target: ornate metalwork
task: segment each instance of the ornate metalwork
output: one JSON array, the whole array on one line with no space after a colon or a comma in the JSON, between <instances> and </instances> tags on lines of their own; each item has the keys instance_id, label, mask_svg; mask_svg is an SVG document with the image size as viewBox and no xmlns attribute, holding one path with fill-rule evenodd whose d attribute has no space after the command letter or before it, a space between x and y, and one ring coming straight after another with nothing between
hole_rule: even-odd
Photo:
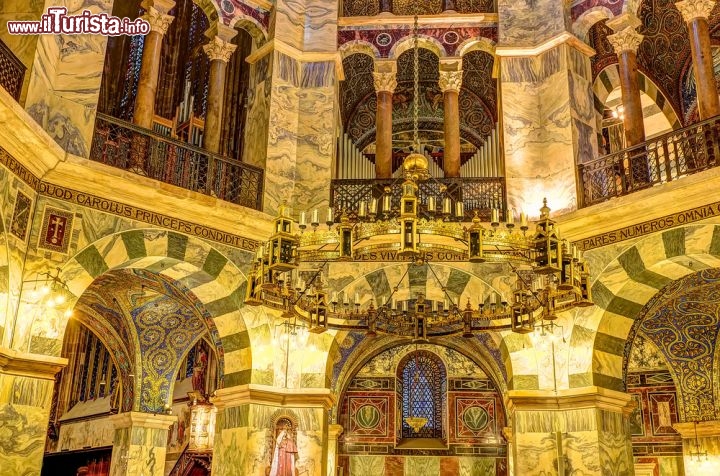
<instances>
[{"instance_id":1,"label":"ornate metalwork","mask_svg":"<svg viewBox=\"0 0 720 476\"><path fill-rule=\"evenodd\" d=\"M642 144L579 165L579 175L582 181L583 195L583 207L599 203L614 197L626 195L633 192L673 180L717 166L720 155L720 118L713 118L703 122L659 136Z\"/></svg>"},{"instance_id":2,"label":"ornate metalwork","mask_svg":"<svg viewBox=\"0 0 720 476\"><path fill-rule=\"evenodd\" d=\"M464 203L464 220L468 221L472 219L477 209L480 220L490 222L492 209L500 209L502 214L506 208L506 200L505 179L500 176L490 178L443 178L420 182L420 196L442 196L441 188L444 187ZM374 198L380 197L386 188L390 187L393 192L391 200L392 209L399 209L400 205L401 191L399 187L393 187L394 180L371 179L357 180L344 179L331 181L331 197L330 206L336 209L345 211L358 210L362 201L368 203ZM422 201L418 216L425 218L431 218L427 211L427 203Z\"/></svg>"},{"instance_id":3,"label":"ornate metalwork","mask_svg":"<svg viewBox=\"0 0 720 476\"><path fill-rule=\"evenodd\" d=\"M21 94L26 68L24 64L15 56L7 45L0 39L0 84L17 102Z\"/></svg>"},{"instance_id":4,"label":"ornate metalwork","mask_svg":"<svg viewBox=\"0 0 720 476\"><path fill-rule=\"evenodd\" d=\"M130 170L134 164L144 164L144 171L149 177L190 190L210 194L228 202L259 210L262 204L263 170L233 159L219 156L197 147L152 132L121 120L98 113L97 117L90 156L92 160L123 169Z\"/></svg>"}]
</instances>

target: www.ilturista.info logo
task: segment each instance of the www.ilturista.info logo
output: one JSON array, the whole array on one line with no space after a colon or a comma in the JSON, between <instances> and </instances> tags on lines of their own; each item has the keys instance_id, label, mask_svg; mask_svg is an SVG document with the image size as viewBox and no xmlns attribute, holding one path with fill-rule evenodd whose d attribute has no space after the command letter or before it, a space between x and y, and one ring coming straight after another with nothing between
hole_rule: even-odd
<instances>
[{"instance_id":1,"label":"www.ilturista.info logo","mask_svg":"<svg viewBox=\"0 0 720 476\"><path fill-rule=\"evenodd\" d=\"M68 15L67 7L51 7L41 17L40 21L8 21L8 33L18 35L61 34L92 34L108 36L133 35L146 35L151 31L149 22L141 18L133 20L111 16L106 13L95 14L88 10L76 15Z\"/></svg>"}]
</instances>

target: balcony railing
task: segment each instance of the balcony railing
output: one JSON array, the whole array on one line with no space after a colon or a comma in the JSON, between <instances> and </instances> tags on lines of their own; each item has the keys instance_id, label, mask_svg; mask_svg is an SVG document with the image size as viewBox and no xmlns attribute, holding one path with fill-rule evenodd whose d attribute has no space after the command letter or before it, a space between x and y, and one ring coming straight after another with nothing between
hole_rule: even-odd
<instances>
[{"instance_id":1,"label":"balcony railing","mask_svg":"<svg viewBox=\"0 0 720 476\"><path fill-rule=\"evenodd\" d=\"M720 164L720 116L657 137L636 146L607 155L579 166L579 175L582 185L583 198L582 205L589 206L602 202L614 197L622 196L714 167Z\"/></svg>"},{"instance_id":2,"label":"balcony railing","mask_svg":"<svg viewBox=\"0 0 720 476\"><path fill-rule=\"evenodd\" d=\"M422 209L427 206L423 198L432 195L437 197L442 196L441 187L446 187L446 193L455 200L459 199L463 201L466 220L471 220L476 209L481 220L487 222L491 220L491 209L499 209L502 217L506 206L505 177L490 177L488 178L447 178L433 179L419 183ZM368 203L371 199L380 197L383 193L386 186L390 186L396 181L392 179L341 179L331 181L331 206L338 210L354 212L358 210L361 201ZM401 187L396 186L391 188L392 192L391 205L393 209L400 209Z\"/></svg>"},{"instance_id":3,"label":"balcony railing","mask_svg":"<svg viewBox=\"0 0 720 476\"><path fill-rule=\"evenodd\" d=\"M261 210L263 191L263 173L262 169L228 158L217 155L180 141L159 135L151 131L103 114L97 114L96 122L90 156L92 160L125 170L131 170L141 164L143 173L151 178L187 189L212 195L223 200L257 210Z\"/></svg>"},{"instance_id":4,"label":"balcony railing","mask_svg":"<svg viewBox=\"0 0 720 476\"><path fill-rule=\"evenodd\" d=\"M0 86L4 88L17 102L20 99L26 68L24 64L17 58L2 40L0 40Z\"/></svg>"}]
</instances>

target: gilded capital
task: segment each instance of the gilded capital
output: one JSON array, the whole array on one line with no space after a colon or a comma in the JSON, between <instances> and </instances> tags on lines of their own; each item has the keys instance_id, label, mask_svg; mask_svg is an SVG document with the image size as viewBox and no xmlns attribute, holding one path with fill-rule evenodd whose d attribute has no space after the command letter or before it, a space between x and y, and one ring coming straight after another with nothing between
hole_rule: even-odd
<instances>
[{"instance_id":1,"label":"gilded capital","mask_svg":"<svg viewBox=\"0 0 720 476\"><path fill-rule=\"evenodd\" d=\"M238 46L224 40L219 36L214 36L209 43L203 46L203 49L211 61L220 60L227 63Z\"/></svg>"},{"instance_id":2,"label":"gilded capital","mask_svg":"<svg viewBox=\"0 0 720 476\"><path fill-rule=\"evenodd\" d=\"M440 71L439 78L439 86L442 92L446 92L450 91L459 92L462 84L462 77L463 73L461 69L458 71Z\"/></svg>"},{"instance_id":3,"label":"gilded capital","mask_svg":"<svg viewBox=\"0 0 720 476\"><path fill-rule=\"evenodd\" d=\"M154 7L149 7L146 11L142 18L147 21L150 25L151 31L157 32L164 36L172 22L174 18L173 16L163 13Z\"/></svg>"},{"instance_id":4,"label":"gilded capital","mask_svg":"<svg viewBox=\"0 0 720 476\"><path fill-rule=\"evenodd\" d=\"M688 23L697 18L702 18L707 19L715 6L716 2L715 0L685 0L675 3L675 5L682 15L684 19Z\"/></svg>"},{"instance_id":5,"label":"gilded capital","mask_svg":"<svg viewBox=\"0 0 720 476\"><path fill-rule=\"evenodd\" d=\"M628 27L606 37L615 50L616 54L620 55L624 52L636 52L644 37L644 36L639 33L632 27Z\"/></svg>"},{"instance_id":6,"label":"gilded capital","mask_svg":"<svg viewBox=\"0 0 720 476\"><path fill-rule=\"evenodd\" d=\"M373 72L374 85L377 92L381 92L383 91L393 93L397 85L397 80L395 72Z\"/></svg>"}]
</instances>

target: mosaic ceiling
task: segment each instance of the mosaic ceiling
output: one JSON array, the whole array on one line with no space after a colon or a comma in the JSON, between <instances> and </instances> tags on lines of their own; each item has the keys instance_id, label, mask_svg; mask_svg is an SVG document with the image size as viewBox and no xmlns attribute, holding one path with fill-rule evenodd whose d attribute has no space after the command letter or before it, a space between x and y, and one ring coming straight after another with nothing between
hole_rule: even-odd
<instances>
[{"instance_id":1,"label":"mosaic ceiling","mask_svg":"<svg viewBox=\"0 0 720 476\"><path fill-rule=\"evenodd\" d=\"M639 324L636 330L643 334L658 348L668 363L680 393L681 405L680 405L682 421L716 420L717 416L718 401L720 391L715 359L718 330L720 326L720 269L711 269L699 272L669 284L647 303L638 320Z\"/></svg>"},{"instance_id":2,"label":"mosaic ceiling","mask_svg":"<svg viewBox=\"0 0 720 476\"><path fill-rule=\"evenodd\" d=\"M124 374L124 388L129 387L123 394L128 398L133 395L141 411L153 412L162 411L169 398L172 383L178 371L179 364L195 342L214 328L209 318L194 297L180 289L163 276L139 269L108 272L99 278L87 289L76 306L80 314L84 316L83 323L101 338L119 362L120 368L129 371ZM134 385L127 374L130 370L137 376ZM130 356L139 356L138 362L131 360Z\"/></svg>"},{"instance_id":3,"label":"mosaic ceiling","mask_svg":"<svg viewBox=\"0 0 720 476\"><path fill-rule=\"evenodd\" d=\"M443 12L443 4L447 4L447 7L461 13L479 13L492 12L496 11L494 0L425 0L421 1L411 0L343 0L343 16L372 16L377 15L380 11L380 4L383 3L389 4L391 12L396 15L426 15L439 14Z\"/></svg>"}]
</instances>

